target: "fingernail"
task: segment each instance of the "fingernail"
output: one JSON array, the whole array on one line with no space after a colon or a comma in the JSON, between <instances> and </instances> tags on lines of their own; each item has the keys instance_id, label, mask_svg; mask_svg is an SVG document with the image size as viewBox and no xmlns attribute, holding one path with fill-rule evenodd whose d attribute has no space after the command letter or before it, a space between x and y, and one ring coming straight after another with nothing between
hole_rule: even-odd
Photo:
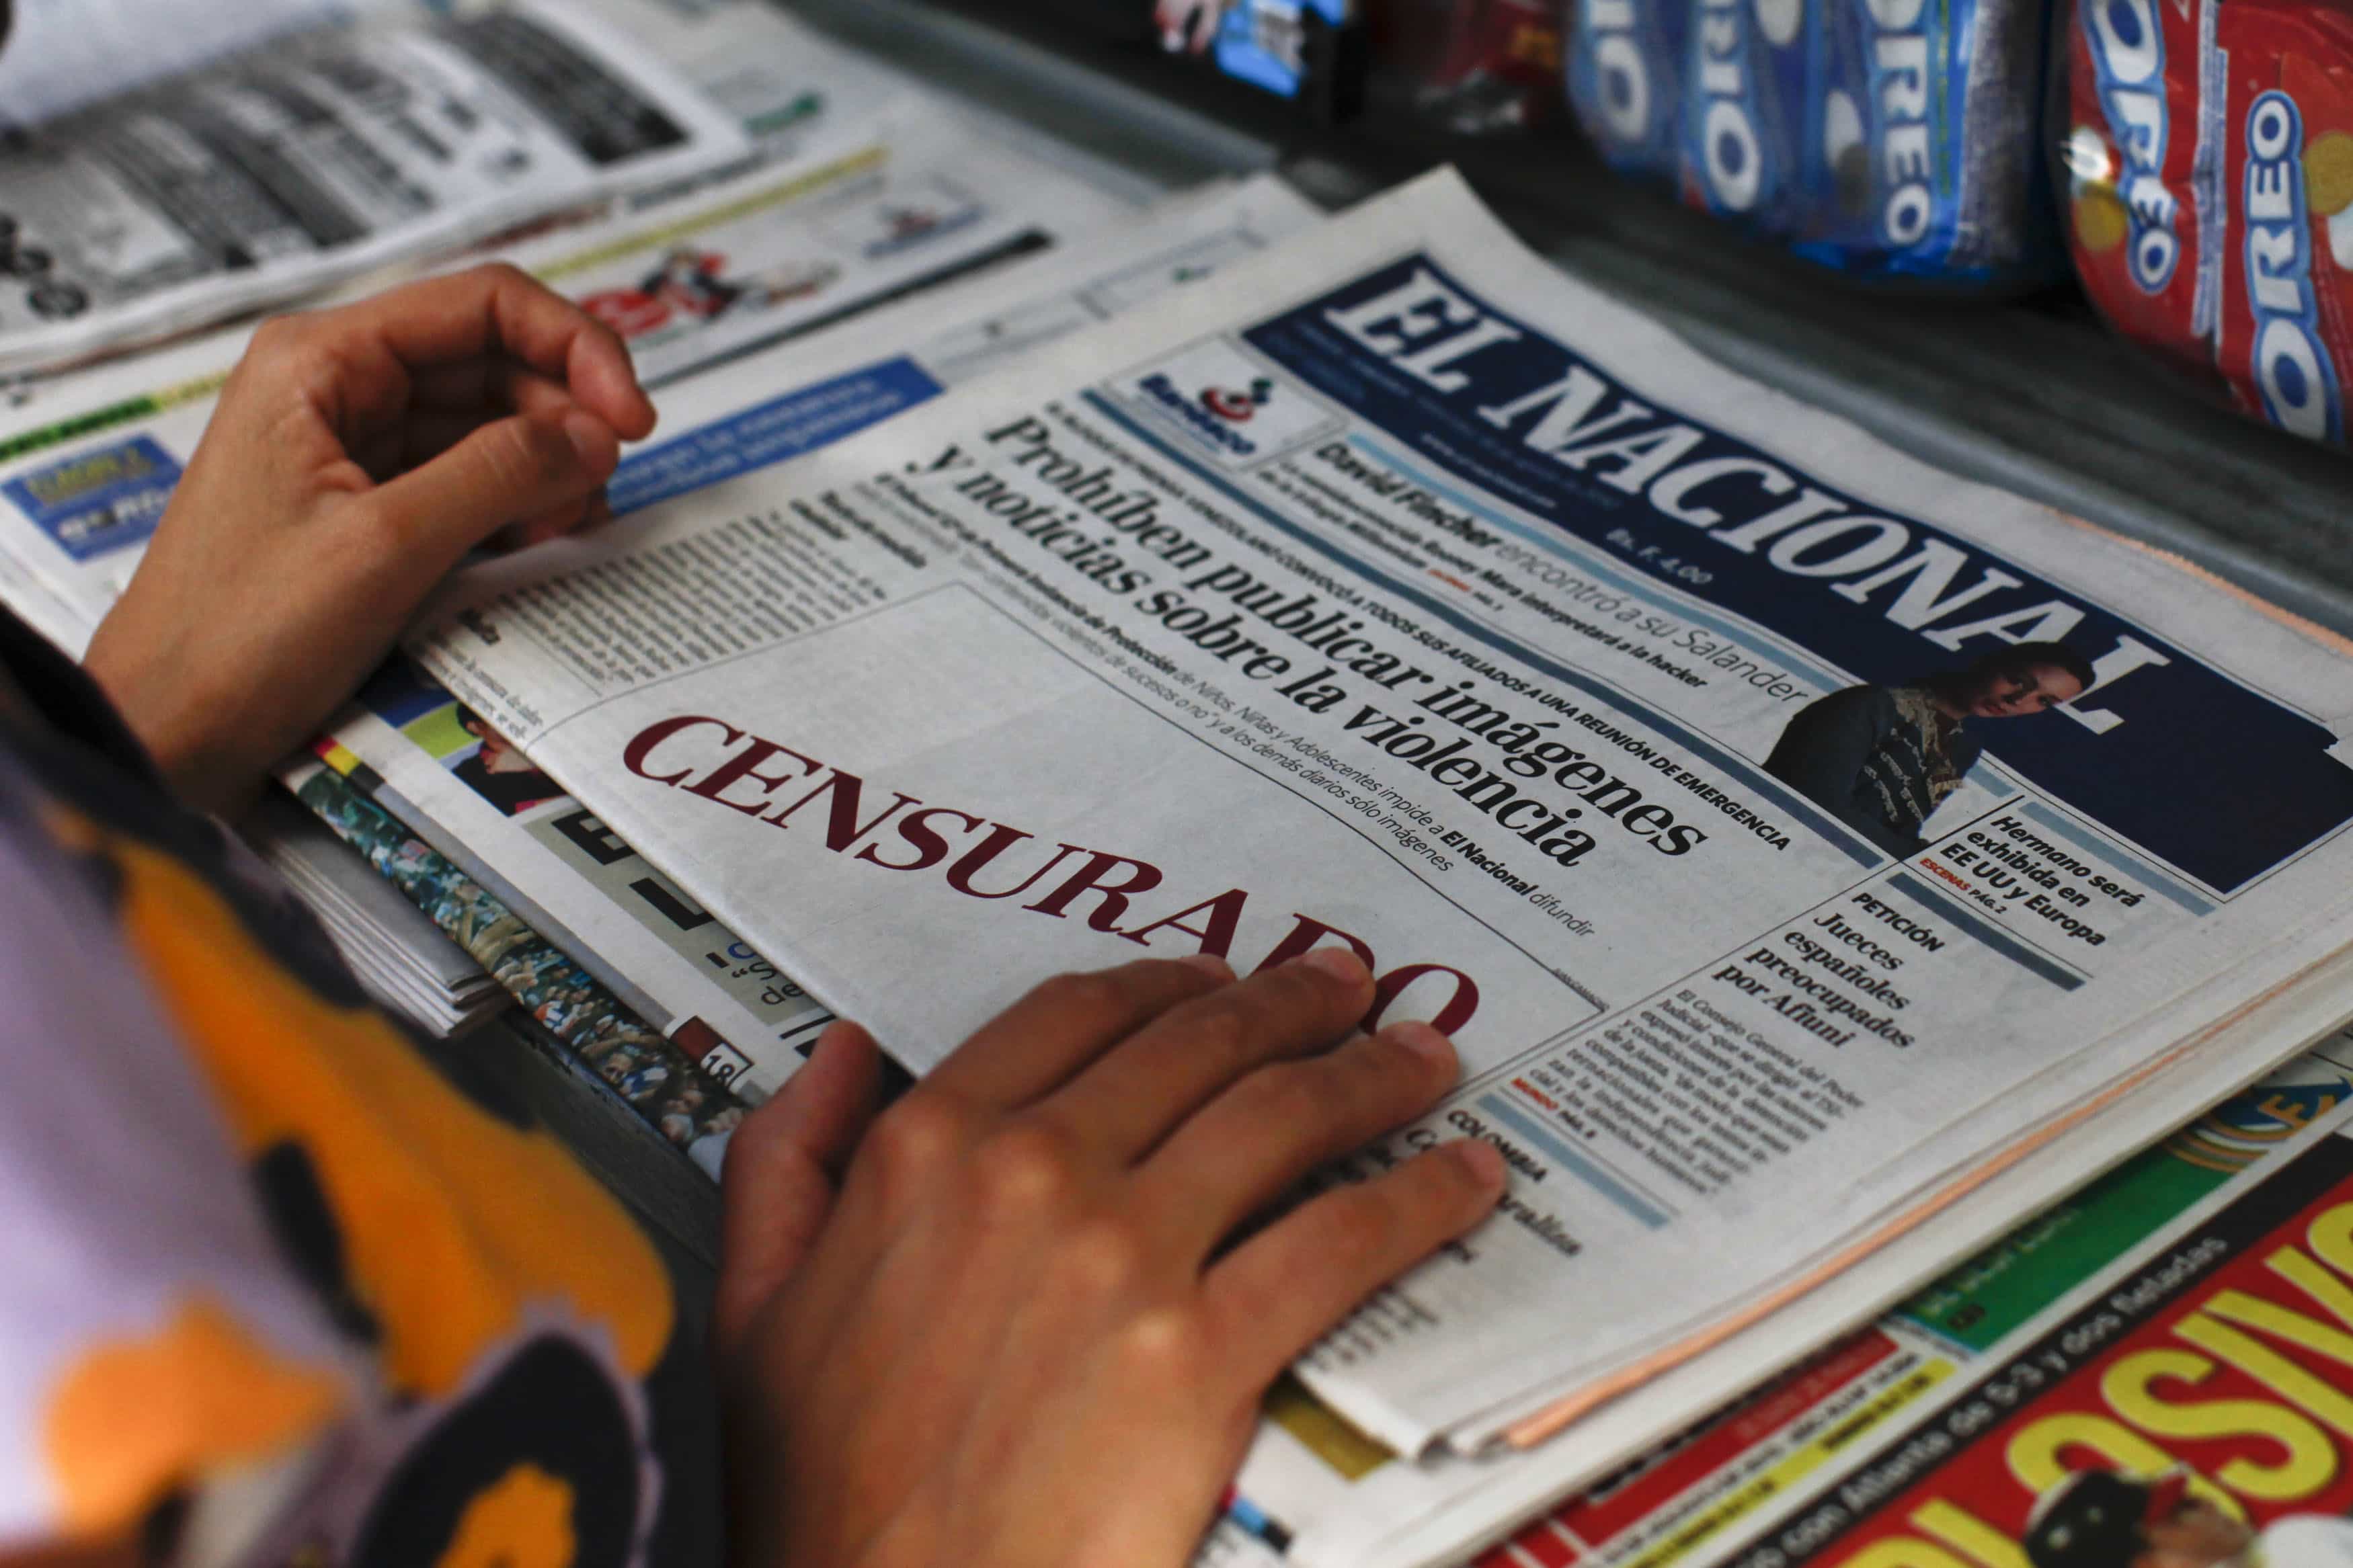
<instances>
[{"instance_id":1,"label":"fingernail","mask_svg":"<svg viewBox=\"0 0 2353 1568\"><path fill-rule=\"evenodd\" d=\"M1441 1063L1451 1068L1456 1063L1456 1054L1448 1037L1427 1023L1419 1021L1405 1021L1384 1027L1380 1032L1383 1037L1434 1062Z\"/></svg>"},{"instance_id":2,"label":"fingernail","mask_svg":"<svg viewBox=\"0 0 2353 1568\"><path fill-rule=\"evenodd\" d=\"M1449 1145L1466 1172L1481 1187L1499 1192L1507 1184L1507 1170L1503 1155L1493 1145L1474 1139L1464 1139Z\"/></svg>"},{"instance_id":3,"label":"fingernail","mask_svg":"<svg viewBox=\"0 0 2353 1568\"><path fill-rule=\"evenodd\" d=\"M1222 982L1234 979L1233 968L1225 959L1211 953L1200 952L1179 957L1176 962L1198 970Z\"/></svg>"},{"instance_id":4,"label":"fingernail","mask_svg":"<svg viewBox=\"0 0 2353 1568\"><path fill-rule=\"evenodd\" d=\"M1316 969L1337 981L1352 986L1361 985L1370 980L1369 970L1352 950L1341 947L1323 946L1312 949L1293 961Z\"/></svg>"}]
</instances>

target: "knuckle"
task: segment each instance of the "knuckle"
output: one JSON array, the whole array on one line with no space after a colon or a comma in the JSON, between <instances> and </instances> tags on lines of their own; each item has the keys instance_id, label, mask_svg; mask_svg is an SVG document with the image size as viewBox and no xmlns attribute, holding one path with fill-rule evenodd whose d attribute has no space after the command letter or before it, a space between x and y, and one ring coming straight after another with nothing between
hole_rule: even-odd
<instances>
[{"instance_id":1,"label":"knuckle","mask_svg":"<svg viewBox=\"0 0 2353 1568\"><path fill-rule=\"evenodd\" d=\"M1146 1275L1150 1253L1145 1238L1132 1225L1115 1217L1097 1217L1073 1226L1058 1249L1056 1274L1060 1287L1077 1299L1095 1301L1122 1299L1132 1292Z\"/></svg>"},{"instance_id":2,"label":"knuckle","mask_svg":"<svg viewBox=\"0 0 2353 1568\"><path fill-rule=\"evenodd\" d=\"M1182 1389L1198 1389L1220 1371L1212 1334L1199 1314L1177 1305L1163 1304L1140 1312L1127 1321L1118 1333L1114 1354L1127 1377L1153 1385Z\"/></svg>"},{"instance_id":3,"label":"knuckle","mask_svg":"<svg viewBox=\"0 0 2353 1568\"><path fill-rule=\"evenodd\" d=\"M911 1094L882 1114L867 1136L887 1185L902 1192L908 1187L927 1184L953 1163L965 1140L962 1112L954 1103L939 1096Z\"/></svg>"},{"instance_id":4,"label":"knuckle","mask_svg":"<svg viewBox=\"0 0 2353 1568\"><path fill-rule=\"evenodd\" d=\"M993 1135L980 1150L976 1163L975 1194L987 1214L1008 1215L1059 1210L1070 1205L1079 1186L1078 1162L1071 1140L1055 1128L1039 1121L1014 1124Z\"/></svg>"}]
</instances>

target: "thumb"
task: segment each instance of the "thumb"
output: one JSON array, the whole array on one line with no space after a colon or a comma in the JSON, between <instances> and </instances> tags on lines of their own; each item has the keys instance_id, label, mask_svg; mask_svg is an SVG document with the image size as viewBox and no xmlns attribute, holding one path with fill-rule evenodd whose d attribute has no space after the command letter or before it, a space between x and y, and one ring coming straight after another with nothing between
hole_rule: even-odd
<instances>
[{"instance_id":1,"label":"thumb","mask_svg":"<svg viewBox=\"0 0 2353 1568\"><path fill-rule=\"evenodd\" d=\"M838 1178L874 1113L881 1079L879 1052L871 1036L856 1024L838 1020L823 1032L808 1061L766 1102L744 1120L729 1142L723 1169L720 1273L712 1309L714 1350L729 1358L761 1309L787 1281L818 1236L831 1210Z\"/></svg>"},{"instance_id":2,"label":"thumb","mask_svg":"<svg viewBox=\"0 0 2353 1568\"><path fill-rule=\"evenodd\" d=\"M391 514L402 536L416 542L431 560L419 562L436 577L465 552L509 524L582 504L608 479L618 462L618 437L604 420L577 407L505 417L484 424L433 458L378 487L374 501Z\"/></svg>"}]
</instances>

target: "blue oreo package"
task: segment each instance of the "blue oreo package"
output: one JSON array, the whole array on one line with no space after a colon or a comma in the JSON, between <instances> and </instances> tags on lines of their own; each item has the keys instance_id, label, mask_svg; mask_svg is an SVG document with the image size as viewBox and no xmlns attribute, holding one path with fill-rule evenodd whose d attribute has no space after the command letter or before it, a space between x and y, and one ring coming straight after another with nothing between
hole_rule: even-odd
<instances>
[{"instance_id":1,"label":"blue oreo package","mask_svg":"<svg viewBox=\"0 0 2353 1568\"><path fill-rule=\"evenodd\" d=\"M1805 129L1810 101L1808 13L1823 0L1695 0L1691 15L1682 118L1682 158L1687 198L1718 216L1762 223L1777 232L1802 232L1818 200L1805 165Z\"/></svg>"},{"instance_id":2,"label":"blue oreo package","mask_svg":"<svg viewBox=\"0 0 2353 1568\"><path fill-rule=\"evenodd\" d=\"M1567 94L1607 161L1622 173L1673 184L1684 201L1774 239L1807 258L1853 277L1914 279L1978 291L2033 286L2058 277L2064 262L2040 146L2046 8L2042 0L1599 0L1578 7L1568 56ZM1648 91L1647 120L1636 125L1628 82Z\"/></svg>"},{"instance_id":3,"label":"blue oreo package","mask_svg":"<svg viewBox=\"0 0 2353 1568\"><path fill-rule=\"evenodd\" d=\"M1669 183L1679 180L1682 140L1680 85L1691 0L1585 0L1572 7L1574 17L1565 58L1570 102L1585 131L1611 168L1632 176Z\"/></svg>"}]
</instances>

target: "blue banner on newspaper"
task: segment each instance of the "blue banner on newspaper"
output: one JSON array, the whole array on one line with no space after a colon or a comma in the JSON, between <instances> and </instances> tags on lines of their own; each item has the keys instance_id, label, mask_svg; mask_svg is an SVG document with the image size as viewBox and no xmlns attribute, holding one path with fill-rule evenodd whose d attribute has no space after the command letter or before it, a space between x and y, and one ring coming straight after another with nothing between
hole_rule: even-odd
<instances>
[{"instance_id":1,"label":"blue banner on newspaper","mask_svg":"<svg viewBox=\"0 0 2353 1568\"><path fill-rule=\"evenodd\" d=\"M43 466L0 485L0 490L26 518L76 561L83 561L144 541L153 533L182 471L178 461L153 438L141 435Z\"/></svg>"},{"instance_id":2,"label":"blue banner on newspaper","mask_svg":"<svg viewBox=\"0 0 2353 1568\"><path fill-rule=\"evenodd\" d=\"M912 360L902 356L795 390L629 456L616 470L607 491L614 512L624 513L777 463L826 445L937 395L943 387Z\"/></svg>"},{"instance_id":3,"label":"blue banner on newspaper","mask_svg":"<svg viewBox=\"0 0 2353 1568\"><path fill-rule=\"evenodd\" d=\"M1915 519L1890 515L1764 450L1631 394L1604 370L1477 296L1424 257L1405 259L1246 331L1247 342L1327 399L1353 409L1416 453L1612 557L1618 568L1705 600L1805 647L1859 683L1896 689L1960 669L2009 645L2061 643L2093 667L2094 685L2064 708L1968 725L1992 755L2034 784L2221 893L2242 888L2353 820L2353 770L2328 757L2329 730L2064 587ZM1668 643L1657 652L1704 672L1706 648Z\"/></svg>"}]
</instances>

